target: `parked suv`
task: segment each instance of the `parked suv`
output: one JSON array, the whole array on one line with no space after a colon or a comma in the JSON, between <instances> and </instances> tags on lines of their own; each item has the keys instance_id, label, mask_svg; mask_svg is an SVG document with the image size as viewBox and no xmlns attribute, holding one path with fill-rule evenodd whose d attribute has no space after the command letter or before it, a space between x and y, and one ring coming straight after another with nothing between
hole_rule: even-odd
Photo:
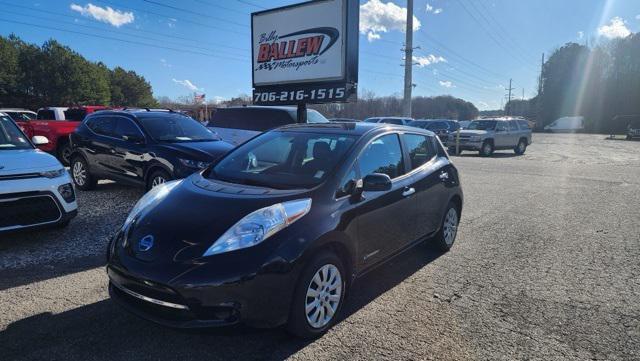
<instances>
[{"instance_id":1,"label":"parked suv","mask_svg":"<svg viewBox=\"0 0 640 361\"><path fill-rule=\"evenodd\" d=\"M84 106L80 107L48 107L39 109L37 114L36 119L29 119L24 117L16 122L21 127L28 137L39 136L45 136L50 142L39 146L39 148L56 156L65 165L69 165L71 150L69 143L69 134L73 132L87 114L90 114L98 110L106 109L106 106Z\"/></svg>"},{"instance_id":2,"label":"parked suv","mask_svg":"<svg viewBox=\"0 0 640 361\"><path fill-rule=\"evenodd\" d=\"M35 145L43 145L49 141L43 136L36 136L30 141L10 117L5 113L0 113L0 233L27 228L47 226L65 227L77 212L77 205L72 181L68 173L59 161L52 156L36 149Z\"/></svg>"},{"instance_id":3,"label":"parked suv","mask_svg":"<svg viewBox=\"0 0 640 361\"><path fill-rule=\"evenodd\" d=\"M195 120L185 115L171 111L139 110L124 110L120 111L102 111L89 115L70 137L72 147L71 166L73 180L79 189L88 190L95 187L99 179L110 179L144 186L149 189L172 179L182 178L205 168L213 161L234 147L231 144L221 141L219 136Z\"/></svg>"},{"instance_id":4,"label":"parked suv","mask_svg":"<svg viewBox=\"0 0 640 361\"><path fill-rule=\"evenodd\" d=\"M520 155L525 153L527 146L532 143L532 133L525 119L496 118L494 119L484 119L472 121L466 128L460 131L459 136L459 150L470 150L479 151L480 155L485 156L490 156L496 150L513 149L515 153ZM448 136L447 143L450 153L455 153L457 133L453 133Z\"/></svg>"},{"instance_id":5,"label":"parked suv","mask_svg":"<svg viewBox=\"0 0 640 361\"><path fill-rule=\"evenodd\" d=\"M445 119L418 119L420 120L415 120L409 123L408 126L429 130L435 133L442 141L446 141L449 134L458 130L460 126L457 121L453 120Z\"/></svg>"},{"instance_id":6,"label":"parked suv","mask_svg":"<svg viewBox=\"0 0 640 361\"><path fill-rule=\"evenodd\" d=\"M0 109L0 113L4 113L17 122L20 121L27 121L32 120L37 118L37 114L34 112L26 109L18 108L3 108L5 109Z\"/></svg>"},{"instance_id":7,"label":"parked suv","mask_svg":"<svg viewBox=\"0 0 640 361\"><path fill-rule=\"evenodd\" d=\"M284 125L293 124L297 122L297 108L293 107L253 106L242 106L240 107L221 108L217 109L211 121L209 122L208 127L218 133L223 140L234 145L238 145L265 131ZM314 110L307 109L307 123L327 123L328 121L322 114Z\"/></svg>"}]
</instances>

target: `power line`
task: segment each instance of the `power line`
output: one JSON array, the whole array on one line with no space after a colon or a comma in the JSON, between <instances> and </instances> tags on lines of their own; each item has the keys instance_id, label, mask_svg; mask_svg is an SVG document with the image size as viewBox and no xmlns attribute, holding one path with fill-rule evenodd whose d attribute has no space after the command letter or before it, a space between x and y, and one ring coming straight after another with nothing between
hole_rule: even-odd
<instances>
[{"instance_id":1,"label":"power line","mask_svg":"<svg viewBox=\"0 0 640 361\"><path fill-rule=\"evenodd\" d=\"M466 6L463 0L461 0L457 3L459 3L465 12L484 30L492 41L501 48L514 59L522 63L528 67L530 66L527 62L516 56L502 43L498 40L496 38L487 26L474 15Z\"/></svg>"},{"instance_id":2,"label":"power line","mask_svg":"<svg viewBox=\"0 0 640 361\"><path fill-rule=\"evenodd\" d=\"M226 57L201 52L158 45L135 41L136 40L129 40L94 34L76 31L38 24L27 23L13 20L3 19L0 18L0 22L12 23L20 25L29 26L36 28L52 30L80 35L109 40L143 46L168 50L175 51L182 53L188 53L215 58L226 58ZM248 59L240 58L241 59L231 58L226 59L241 61L248 61Z\"/></svg>"},{"instance_id":3,"label":"power line","mask_svg":"<svg viewBox=\"0 0 640 361\"><path fill-rule=\"evenodd\" d=\"M220 53L224 55L235 56L235 58L227 57L228 59L233 60L239 60L244 55L238 54L220 52L219 50L210 48L193 45L190 45L178 42L168 40L164 39L159 39L123 32L123 34L118 35L126 35L142 39L154 41L163 41L163 42L185 47L211 51L216 53ZM3 11L6 13L30 18L31 19L40 19L46 21L55 22L59 24L62 23L59 19L51 19L35 15L25 14L15 12L7 10ZM93 26L74 23L65 22L62 24L67 24L76 27L80 27L99 31L104 32L113 33L109 30L98 27ZM72 16L68 16L61 14L57 16L69 17L74 18ZM225 46L223 45L217 45L220 46Z\"/></svg>"},{"instance_id":4,"label":"power line","mask_svg":"<svg viewBox=\"0 0 640 361\"><path fill-rule=\"evenodd\" d=\"M150 0L141 0L147 3L181 12L190 14L202 17L204 17L227 23L234 25L243 27L247 27L247 24L241 23L236 22L202 13L170 5Z\"/></svg>"},{"instance_id":5,"label":"power line","mask_svg":"<svg viewBox=\"0 0 640 361\"><path fill-rule=\"evenodd\" d=\"M241 3L255 7L262 9L267 9L266 7L259 5L249 1L243 0L235 0L240 3Z\"/></svg>"},{"instance_id":6,"label":"power line","mask_svg":"<svg viewBox=\"0 0 640 361\"><path fill-rule=\"evenodd\" d=\"M162 17L162 18L171 19L171 18L179 20L183 22L192 24L225 32L233 33L241 35L249 35L249 32L242 32L228 29L199 22L172 15L167 15L151 11L133 7L126 5L119 4L102 0L95 0L95 2L107 5L120 7L121 8L140 12Z\"/></svg>"},{"instance_id":7,"label":"power line","mask_svg":"<svg viewBox=\"0 0 640 361\"><path fill-rule=\"evenodd\" d=\"M227 7L217 4L208 3L208 2L201 0L192 0L194 1L201 4L208 6L215 7L229 11L245 15L249 15L250 13L243 11Z\"/></svg>"}]
</instances>

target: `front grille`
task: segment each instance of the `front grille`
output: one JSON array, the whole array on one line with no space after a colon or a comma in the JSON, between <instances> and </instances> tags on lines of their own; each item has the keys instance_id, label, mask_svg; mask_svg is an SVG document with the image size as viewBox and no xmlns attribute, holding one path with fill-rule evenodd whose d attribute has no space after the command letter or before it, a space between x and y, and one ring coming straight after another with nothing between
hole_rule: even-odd
<instances>
[{"instance_id":1,"label":"front grille","mask_svg":"<svg viewBox=\"0 0 640 361\"><path fill-rule=\"evenodd\" d=\"M0 181L7 180L16 180L25 179L38 178L42 176L38 173L26 173L22 174L2 175L0 175Z\"/></svg>"},{"instance_id":2,"label":"front grille","mask_svg":"<svg viewBox=\"0 0 640 361\"><path fill-rule=\"evenodd\" d=\"M59 220L62 215L58 206L51 195L37 195L18 198L10 198L0 199L0 229L7 228L18 228L55 222Z\"/></svg>"}]
</instances>

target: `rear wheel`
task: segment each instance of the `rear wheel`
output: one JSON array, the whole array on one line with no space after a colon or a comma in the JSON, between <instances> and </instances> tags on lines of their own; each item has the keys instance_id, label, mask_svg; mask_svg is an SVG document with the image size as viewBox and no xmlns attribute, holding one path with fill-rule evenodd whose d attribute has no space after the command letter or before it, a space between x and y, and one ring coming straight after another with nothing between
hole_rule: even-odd
<instances>
[{"instance_id":1,"label":"rear wheel","mask_svg":"<svg viewBox=\"0 0 640 361\"><path fill-rule=\"evenodd\" d=\"M287 328L290 333L299 337L309 339L319 337L335 324L342 307L346 290L346 277L344 265L338 256L330 252L323 252L314 258L303 272L297 285L292 302L292 306Z\"/></svg>"},{"instance_id":2,"label":"rear wheel","mask_svg":"<svg viewBox=\"0 0 640 361\"><path fill-rule=\"evenodd\" d=\"M514 152L519 155L521 155L525 153L527 147L527 143L525 139L521 139L518 143L514 149Z\"/></svg>"},{"instance_id":3,"label":"rear wheel","mask_svg":"<svg viewBox=\"0 0 640 361\"><path fill-rule=\"evenodd\" d=\"M494 150L494 146L492 142L487 140L483 143L479 153L480 153L480 155L485 157L490 156L493 154Z\"/></svg>"},{"instance_id":4,"label":"rear wheel","mask_svg":"<svg viewBox=\"0 0 640 361\"><path fill-rule=\"evenodd\" d=\"M147 180L147 188L146 186L147 191L152 189L171 180L169 173L163 170L154 170L150 175Z\"/></svg>"},{"instance_id":5,"label":"rear wheel","mask_svg":"<svg viewBox=\"0 0 640 361\"><path fill-rule=\"evenodd\" d=\"M69 142L64 142L58 147L57 154L58 158L64 166L69 166L71 163L72 148Z\"/></svg>"},{"instance_id":6,"label":"rear wheel","mask_svg":"<svg viewBox=\"0 0 640 361\"><path fill-rule=\"evenodd\" d=\"M87 163L84 158L78 156L72 160L71 165L71 171L73 180L76 187L84 191L94 189L96 186L98 181L90 172Z\"/></svg>"},{"instance_id":7,"label":"rear wheel","mask_svg":"<svg viewBox=\"0 0 640 361\"><path fill-rule=\"evenodd\" d=\"M446 251L450 250L454 243L457 235L457 230L459 222L459 211L454 203L450 202L447 207L447 209L443 218L440 229L436 235L434 242L436 247L442 251Z\"/></svg>"}]
</instances>

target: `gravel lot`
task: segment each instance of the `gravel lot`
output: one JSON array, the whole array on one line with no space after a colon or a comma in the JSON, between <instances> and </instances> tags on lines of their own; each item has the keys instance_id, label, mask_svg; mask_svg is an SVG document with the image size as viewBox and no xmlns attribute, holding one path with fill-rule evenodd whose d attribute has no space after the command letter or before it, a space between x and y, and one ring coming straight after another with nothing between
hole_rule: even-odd
<instances>
[{"instance_id":1,"label":"gravel lot","mask_svg":"<svg viewBox=\"0 0 640 361\"><path fill-rule=\"evenodd\" d=\"M367 359L423 359L446 360L477 359L505 360L520 359L562 360L607 359L640 359L640 142L606 140L603 135L558 135L534 134L534 143L524 156L517 157L511 152L500 152L488 159L468 152L453 159L461 171L466 200L458 240L452 251L442 255L427 247L419 247L400 256L362 279L352 290L345 318L321 339L309 343L290 338L283 330L255 330L243 326L198 332L170 330L131 316L109 301L106 290L107 278L103 269L106 240L121 223L143 190L105 182L94 192L79 192L80 214L67 229L7 235L0 242L0 359L149 360L225 359L252 360L293 358L318 360Z\"/></svg>"}]
</instances>

